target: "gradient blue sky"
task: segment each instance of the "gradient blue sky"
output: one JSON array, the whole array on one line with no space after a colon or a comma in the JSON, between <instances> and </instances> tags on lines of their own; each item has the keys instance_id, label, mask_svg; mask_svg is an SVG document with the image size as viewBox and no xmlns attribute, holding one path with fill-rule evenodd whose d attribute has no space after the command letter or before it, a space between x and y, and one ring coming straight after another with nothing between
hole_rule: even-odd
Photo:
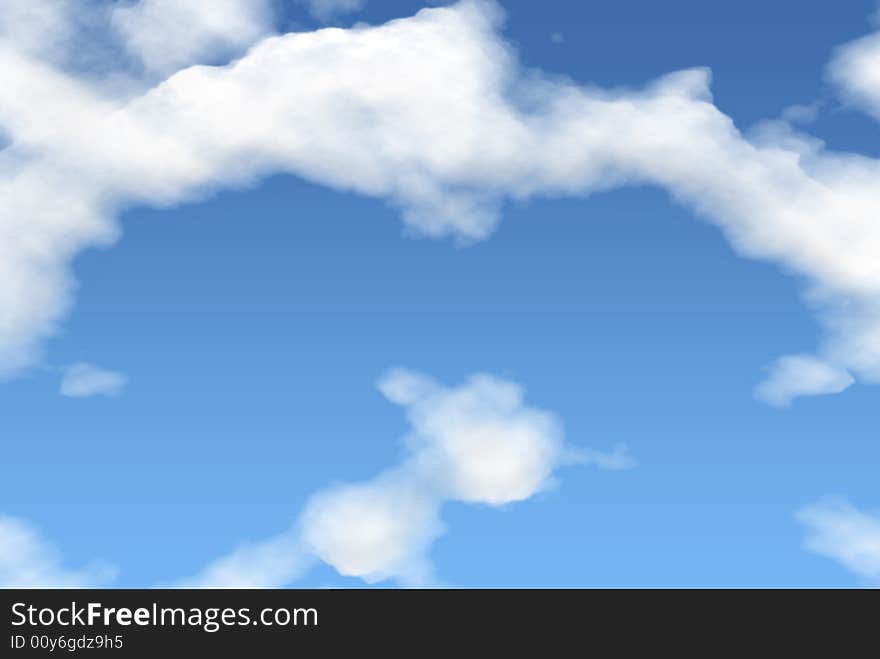
<instances>
[{"instance_id":1,"label":"gradient blue sky","mask_svg":"<svg viewBox=\"0 0 880 659\"><path fill-rule=\"evenodd\" d=\"M4 438L0 491L3 512L33 522L73 566L101 558L121 567L115 586L144 586L186 577L242 542L271 536L290 526L309 495L330 483L367 479L396 461L407 425L403 412L376 392L375 380L391 366L406 366L455 385L472 372L489 372L523 384L529 403L559 415L569 444L605 450L624 441L639 463L636 469L609 472L577 465L560 470L557 486L527 501L499 509L451 503L442 512L449 530L430 551L440 579L459 586L854 586L861 580L840 565L803 549L804 531L793 516L800 507L834 493L867 508L878 508L877 387L857 386L840 395L798 399L788 410L756 402L751 391L778 355L814 349L822 330L800 296L805 284L776 266L737 257L719 232L657 188L625 188L584 198L545 199L505 205L502 225L489 240L469 247L404 235L397 211L380 202L277 174L246 190L228 191L171 209L132 208L122 216L123 238L111 249L84 252L75 261L78 303L48 345L44 366L0 387L0 437ZM880 155L878 126L834 99L822 75L834 47L868 33L873 1L803 3L790 0L714 3L692 0L540 3L506 0L504 32L526 65L602 86L639 86L674 69L711 67L715 102L743 130L796 104L826 101L809 131L837 149ZM58 396L59 367L83 360L125 373L130 382L121 396L80 399ZM345 21L379 22L416 12L420 2L374 1ZM360 586L320 565L296 585ZM302 7L287 2L285 18L292 28L315 27Z\"/></svg>"}]
</instances>

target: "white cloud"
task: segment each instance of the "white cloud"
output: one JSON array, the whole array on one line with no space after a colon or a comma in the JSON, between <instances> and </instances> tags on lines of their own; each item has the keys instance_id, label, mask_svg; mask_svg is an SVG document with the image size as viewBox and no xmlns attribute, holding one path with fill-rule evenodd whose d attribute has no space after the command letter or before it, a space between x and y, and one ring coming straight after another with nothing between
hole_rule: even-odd
<instances>
[{"instance_id":1,"label":"white cloud","mask_svg":"<svg viewBox=\"0 0 880 659\"><path fill-rule=\"evenodd\" d=\"M797 513L797 518L807 529L808 533L805 544L807 549L821 555L835 560L851 571L870 582L880 584L880 515L862 512L845 500L837 498L828 498L805 508Z\"/></svg>"},{"instance_id":2,"label":"white cloud","mask_svg":"<svg viewBox=\"0 0 880 659\"><path fill-rule=\"evenodd\" d=\"M64 567L58 551L44 539L40 535L32 526L14 517L0 516L0 588L78 588L95 587L106 584L115 575L115 569L105 565L98 565L79 570L71 570Z\"/></svg>"},{"instance_id":3,"label":"white cloud","mask_svg":"<svg viewBox=\"0 0 880 659\"><path fill-rule=\"evenodd\" d=\"M793 355L780 358L771 366L769 377L756 388L755 393L757 397L771 405L782 407L790 404L794 398L801 396L810 396L841 393L855 382L849 373L809 355Z\"/></svg>"},{"instance_id":4,"label":"white cloud","mask_svg":"<svg viewBox=\"0 0 880 659\"><path fill-rule=\"evenodd\" d=\"M472 376L464 387L450 391L429 378L404 370L393 370L380 380L378 387L393 402L406 406L413 431L406 442L415 455L411 468L421 473L421 481L434 483L437 490L445 497L468 502L500 505L528 498L546 486L553 471L561 464L571 461L571 455L566 452L561 431L554 415L523 406L523 392L517 385L486 375Z\"/></svg>"},{"instance_id":5,"label":"white cloud","mask_svg":"<svg viewBox=\"0 0 880 659\"><path fill-rule=\"evenodd\" d=\"M142 61L147 71L160 74L172 73L182 67L219 57L234 55L272 31L271 7L267 0L142 0L115 8L112 13L112 22L128 50Z\"/></svg>"},{"instance_id":6,"label":"white cloud","mask_svg":"<svg viewBox=\"0 0 880 659\"><path fill-rule=\"evenodd\" d=\"M336 487L317 494L311 498L301 519L303 539L313 554L345 576L359 577L371 583L387 579L395 579L405 584L424 585L433 582L433 573L427 554L430 544L445 530L439 518L440 499L427 485L405 469L383 475L368 482Z\"/></svg>"},{"instance_id":7,"label":"white cloud","mask_svg":"<svg viewBox=\"0 0 880 659\"><path fill-rule=\"evenodd\" d=\"M400 464L368 481L335 486L311 496L293 530L249 546L215 562L204 573L179 585L211 587L234 584L282 587L297 578L309 564L309 556L331 565L342 575L362 578L369 582L393 579L408 586L436 583L428 554L432 542L446 530L439 515L445 501L459 501L497 507L527 499L549 486L558 467L574 462L575 452L566 448L558 422L552 414L527 406L518 385L487 375L473 375L462 385L451 389L419 373L398 369L381 378L379 387L389 400L405 407L413 429L404 442L408 452ZM613 458L611 468L620 468L622 453Z\"/></svg>"},{"instance_id":8,"label":"white cloud","mask_svg":"<svg viewBox=\"0 0 880 659\"><path fill-rule=\"evenodd\" d=\"M60 394L68 397L83 398L97 396L117 396L121 394L127 383L127 377L120 373L103 369L88 363L80 362L72 365L64 370L60 387Z\"/></svg>"},{"instance_id":9,"label":"white cloud","mask_svg":"<svg viewBox=\"0 0 880 659\"><path fill-rule=\"evenodd\" d=\"M829 77L844 93L849 100L880 120L880 33L876 33L845 45L838 49L829 67Z\"/></svg>"},{"instance_id":10,"label":"white cloud","mask_svg":"<svg viewBox=\"0 0 880 659\"><path fill-rule=\"evenodd\" d=\"M186 588L272 588L292 582L301 576L313 562L312 558L303 551L302 543L294 532L282 534L263 542L243 545L232 553L210 564L197 576L178 583L175 587Z\"/></svg>"},{"instance_id":11,"label":"white cloud","mask_svg":"<svg viewBox=\"0 0 880 659\"><path fill-rule=\"evenodd\" d=\"M22 52L37 55L66 53L76 15L74 11L75 7L70 0L56 0L52 2L35 2L31 0L1 0L0 5L0 38Z\"/></svg>"},{"instance_id":12,"label":"white cloud","mask_svg":"<svg viewBox=\"0 0 880 659\"><path fill-rule=\"evenodd\" d=\"M469 243L490 236L505 198L583 194L630 184L655 184L720 228L740 255L772 262L807 282L808 302L817 308L828 337L813 357L864 381L880 381L880 184L880 161L856 154L837 154L790 128L759 131L747 139L712 102L706 69L675 72L639 90L600 90L521 70L512 49L497 35L502 13L492 1L467 0L451 7L429 9L382 26L324 30L265 38L229 67L187 67L141 95L118 97L113 90L63 72L7 37L0 45L4 84L0 90L0 127L12 142L0 157L0 370L10 375L35 362L44 339L52 335L71 304L70 260L84 247L116 239L115 213L127 204L173 205L222 186L241 186L273 172L288 172L325 185L385 199L401 209L406 226L414 233ZM155 1L123 15L160 26L180 11ZM195 32L193 44L232 32L210 26ZM168 48L173 62L188 62L199 50ZM242 30L246 42L263 29ZM153 27L133 30L146 40Z\"/></svg>"},{"instance_id":13,"label":"white cloud","mask_svg":"<svg viewBox=\"0 0 880 659\"><path fill-rule=\"evenodd\" d=\"M300 0L300 2L306 5L310 13L317 19L324 22L330 21L338 16L361 10L366 4L366 0Z\"/></svg>"}]
</instances>

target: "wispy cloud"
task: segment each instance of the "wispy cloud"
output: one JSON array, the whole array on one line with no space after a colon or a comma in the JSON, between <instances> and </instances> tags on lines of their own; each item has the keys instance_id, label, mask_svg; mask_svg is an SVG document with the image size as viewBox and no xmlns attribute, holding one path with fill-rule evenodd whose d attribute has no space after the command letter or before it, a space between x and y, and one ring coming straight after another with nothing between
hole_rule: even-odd
<instances>
[{"instance_id":1,"label":"wispy cloud","mask_svg":"<svg viewBox=\"0 0 880 659\"><path fill-rule=\"evenodd\" d=\"M446 530L440 515L443 502L458 501L498 508L528 499L549 486L558 468L575 462L580 454L565 445L560 424L553 414L526 405L522 389L515 384L486 374L472 376L459 387L446 387L429 377L399 368L390 372L378 382L380 390L392 402L405 407L412 428L404 443L408 452L401 463L365 482L334 486L312 496L291 530L263 542L250 544L209 565L203 573L180 583L184 587L283 586L298 578L315 559L325 562L343 575L359 577L369 582L391 579L407 585L423 585L435 583L434 570L428 555L432 542ZM632 461L621 446L611 454L587 452L591 461L604 468L626 468Z\"/></svg>"},{"instance_id":2,"label":"wispy cloud","mask_svg":"<svg viewBox=\"0 0 880 659\"><path fill-rule=\"evenodd\" d=\"M229 555L215 561L208 566L198 576L173 584L180 588L275 588L291 583L299 578L316 561L305 549L297 534L291 531L261 542L242 545Z\"/></svg>"},{"instance_id":3,"label":"wispy cloud","mask_svg":"<svg viewBox=\"0 0 880 659\"><path fill-rule=\"evenodd\" d=\"M781 358L771 365L768 378L755 389L755 396L771 405L782 407L788 406L795 397L834 394L844 391L854 383L854 378L847 372L810 355L794 355Z\"/></svg>"},{"instance_id":4,"label":"wispy cloud","mask_svg":"<svg viewBox=\"0 0 880 659\"><path fill-rule=\"evenodd\" d=\"M603 470L616 471L627 470L635 468L638 464L636 460L631 454L628 445L624 443L619 443L613 446L611 451L604 451L592 449L581 449L577 451L576 455L579 462L586 465L591 465Z\"/></svg>"},{"instance_id":5,"label":"wispy cloud","mask_svg":"<svg viewBox=\"0 0 880 659\"><path fill-rule=\"evenodd\" d=\"M312 15L320 21L327 22L339 16L355 12L361 10L366 4L367 0L298 0L301 4L305 4Z\"/></svg>"},{"instance_id":6,"label":"wispy cloud","mask_svg":"<svg viewBox=\"0 0 880 659\"><path fill-rule=\"evenodd\" d=\"M6 516L0 516L0 588L73 588L96 587L107 584L115 576L115 569L108 565L100 564L78 570L72 570L64 567L60 554L50 543L43 538L33 526L17 518Z\"/></svg>"},{"instance_id":7,"label":"wispy cloud","mask_svg":"<svg viewBox=\"0 0 880 659\"><path fill-rule=\"evenodd\" d=\"M78 398L84 398L96 396L103 396L112 397L120 395L127 384L128 379L124 374L104 369L89 363L79 362L64 369L60 386L60 392L62 396Z\"/></svg>"},{"instance_id":8,"label":"wispy cloud","mask_svg":"<svg viewBox=\"0 0 880 659\"><path fill-rule=\"evenodd\" d=\"M880 515L860 511L843 498L827 498L802 509L797 514L797 519L807 528L806 549L834 560L869 582L880 586Z\"/></svg>"}]
</instances>

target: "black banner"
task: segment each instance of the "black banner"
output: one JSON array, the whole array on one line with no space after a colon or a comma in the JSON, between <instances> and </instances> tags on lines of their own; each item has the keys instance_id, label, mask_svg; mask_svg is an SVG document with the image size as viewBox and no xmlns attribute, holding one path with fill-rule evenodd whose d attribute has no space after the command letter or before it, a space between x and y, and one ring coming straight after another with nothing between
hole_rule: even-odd
<instances>
[{"instance_id":1,"label":"black banner","mask_svg":"<svg viewBox=\"0 0 880 659\"><path fill-rule=\"evenodd\" d=\"M211 655L269 657L291 655L304 650L326 652L359 649L370 654L395 647L417 656L442 649L466 656L474 643L493 648L535 648L556 656L564 647L581 654L616 655L630 651L687 649L759 651L774 647L784 651L803 644L839 657L844 646L861 645L869 654L877 652L880 596L874 591L777 591L429 590L1 590L5 636L0 645L1 657L36 656L183 657Z\"/></svg>"}]
</instances>

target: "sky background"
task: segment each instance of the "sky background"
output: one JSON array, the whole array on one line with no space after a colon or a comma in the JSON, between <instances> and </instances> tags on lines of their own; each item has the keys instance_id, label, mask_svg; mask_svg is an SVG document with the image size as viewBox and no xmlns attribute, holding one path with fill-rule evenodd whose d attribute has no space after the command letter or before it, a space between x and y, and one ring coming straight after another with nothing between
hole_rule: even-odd
<instances>
[{"instance_id":1,"label":"sky background","mask_svg":"<svg viewBox=\"0 0 880 659\"><path fill-rule=\"evenodd\" d=\"M782 353L812 350L821 331L800 297L804 283L773 266L736 257L720 232L655 188L627 188L583 198L547 199L505 205L503 223L490 240L466 248L404 234L398 212L384 203L278 175L247 188L170 209L133 208L122 215L123 239L110 250L90 250L75 260L79 302L49 345L44 367L0 387L0 436L9 438L0 467L0 498L5 513L30 520L77 566L99 557L122 567L114 586L144 586L185 577L242 542L280 533L292 523L309 494L332 483L367 479L399 459L406 416L376 391L375 380L390 367L404 365L454 385L481 370L524 384L529 403L559 415L569 444L604 449L626 442L639 466L623 472L574 466L561 470L556 488L503 509L448 503L441 514L450 529L430 551L440 577L451 585L488 587L649 586L854 586L860 580L835 562L802 550L804 532L793 513L826 494L841 494L865 508L878 508L877 387L854 387L841 395L798 399L790 409L772 409L751 396L764 368ZM700 1L534 2L503 0L508 17L503 30L526 65L602 86L638 86L675 69L710 66L716 103L742 130L797 103L826 102L810 131L835 148L880 156L880 131L867 118L840 105L828 92L822 73L834 47L867 33L873 1L805 3L787 0L708 3ZM85 360L124 372L130 380L123 396L76 399L58 396L59 366ZM414 13L423 3L374 1L347 21L380 22ZM319 565L298 586L363 586ZM284 18L290 29L316 27L301 7L287 3Z\"/></svg>"}]
</instances>

